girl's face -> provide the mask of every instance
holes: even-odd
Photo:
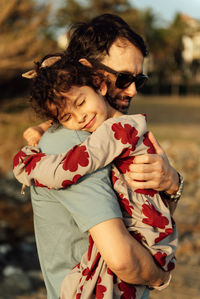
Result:
[[[94,91],[91,87],[85,86],[80,87],[74,86],[67,92],[62,94],[65,98],[64,106],[60,109],[58,119],[61,124],[68,129],[75,130],[82,130],[86,131],[91,132],[95,131],[105,120],[111,117],[110,112],[110,107],[108,103],[104,99],[103,94],[104,96],[108,88],[104,85],[100,92]]]

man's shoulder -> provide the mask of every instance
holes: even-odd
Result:
[[[39,147],[42,151],[46,153],[51,154],[61,153],[66,151],[75,145],[80,143],[86,139],[89,135],[89,133],[87,132],[81,131],[69,130],[61,126],[57,128],[52,127],[47,130],[42,137],[39,143]]]

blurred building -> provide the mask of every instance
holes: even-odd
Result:
[[[191,63],[196,60],[199,61],[200,61],[200,21],[199,21],[188,16],[184,14],[181,14],[181,16],[183,20],[188,26],[187,31],[183,37],[182,41],[184,50],[183,48],[182,56],[185,62],[187,63]]]

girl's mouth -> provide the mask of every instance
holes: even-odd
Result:
[[[84,126],[84,129],[88,128],[87,129],[91,128],[94,124],[95,123],[96,115]]]

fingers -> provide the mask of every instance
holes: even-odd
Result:
[[[140,155],[135,157],[132,164],[129,166],[130,171],[137,172],[147,172],[158,171],[158,172],[162,171],[163,159],[163,157],[159,155],[155,154],[143,154],[145,155]]]
[[[30,128],[29,128],[26,130],[25,131],[23,134],[23,136],[28,145],[30,145],[37,146],[39,141],[41,137],[41,134],[36,130],[32,127]]]
[[[140,182],[131,180],[129,182],[128,180],[128,185],[133,189],[153,189],[157,191],[161,191],[162,189],[158,184],[157,186],[158,182],[154,180],[152,181],[141,181],[143,182],[139,181]]]
[[[130,172],[129,171],[128,176],[131,179],[129,180],[144,181],[150,181],[154,179],[155,180],[159,181],[160,179],[160,173],[156,172],[155,173],[153,172],[137,172],[139,173],[135,172]]]
[[[154,189],[158,191],[164,190],[163,189],[163,185],[162,185],[164,181],[162,173],[158,172],[140,173],[129,172],[128,175],[129,178],[128,183],[131,188],[136,189]]]
[[[142,155],[139,155],[134,157],[133,164],[131,165],[140,164],[150,164],[156,162],[157,159],[154,154],[146,154]]]
[[[161,146],[157,140],[156,139],[152,132],[150,132],[152,131],[148,132],[148,136],[154,147],[157,154],[163,154],[164,152],[163,148]]]

